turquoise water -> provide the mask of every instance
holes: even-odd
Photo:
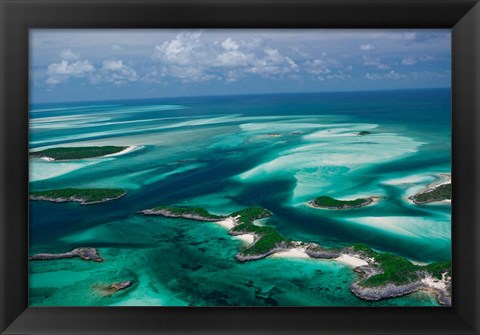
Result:
[[[34,150],[57,146],[114,145],[136,145],[138,149],[125,155],[71,162],[49,162],[38,159],[30,160],[30,187],[34,190],[69,187],[124,187],[128,196],[111,202],[89,206],[35,202],[30,202],[30,254],[41,252],[64,252],[80,246],[97,247],[105,262],[95,263],[74,259],[30,263],[30,304],[41,306],[88,305],[207,306],[427,306],[438,305],[433,297],[422,293],[370,303],[356,297],[347,289],[356,276],[350,267],[336,262],[307,259],[270,258],[240,264],[232,257],[246,245],[217,224],[135,215],[137,211],[164,204],[205,207],[213,213],[226,214],[250,206],[264,206],[275,214],[264,222],[292,239],[332,246],[365,243],[378,250],[395,253],[420,262],[451,260],[451,209],[449,204],[418,206],[409,203],[404,199],[437,179],[440,173],[450,173],[450,90],[426,90],[186,98],[180,99],[32,105],[30,112],[30,148]],[[304,203],[323,194],[339,198],[352,198],[364,195],[377,195],[382,198],[378,205],[350,211],[329,211],[309,208]],[[112,282],[134,280],[131,288],[106,297],[101,288]],[[372,135],[356,136],[362,130],[371,131]]]

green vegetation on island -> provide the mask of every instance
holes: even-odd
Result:
[[[443,184],[423,192],[414,195],[409,198],[416,204],[424,204],[428,203],[441,201],[446,200],[451,200],[452,196],[452,187],[451,182],[447,184]]]
[[[358,134],[358,136],[363,136],[372,134],[372,132],[368,131],[360,131]]]
[[[216,215],[210,213],[206,210],[202,208],[176,207],[166,206],[158,206],[151,209],[142,211],[143,214],[148,215],[161,215],[166,217],[181,218],[191,219],[203,221],[218,221],[224,219],[224,217]]]
[[[241,252],[235,257],[239,260],[247,260],[251,256],[257,255],[262,256],[268,254],[278,248],[287,248],[292,241],[279,234],[273,227],[267,226],[259,226],[254,224],[254,221],[263,218],[271,216],[272,212],[260,207],[252,207],[232,213],[230,217],[238,217],[238,224],[230,230],[230,234],[234,235],[249,234],[254,234],[256,237],[256,241]]]
[[[354,200],[340,200],[333,198],[329,196],[320,196],[309,202],[312,207],[324,208],[329,209],[348,209],[357,208],[369,205],[373,203],[375,197],[362,198],[358,198]]]
[[[128,148],[129,147],[123,146],[93,146],[91,147],[65,147],[51,148],[39,151],[31,152],[30,155],[32,157],[38,157],[43,158],[43,157],[54,160],[71,160],[93,158],[100,157],[112,154],[118,153]]]
[[[366,257],[373,259],[375,265],[372,265],[377,272],[359,282],[360,286],[373,287],[382,286],[388,284],[402,285],[412,283],[421,279],[421,273],[426,272],[433,277],[437,279],[442,279],[442,274],[446,272],[448,276],[451,276],[451,262],[437,262],[424,266],[416,265],[403,257],[387,253],[378,253],[366,245],[360,244],[352,245],[352,249],[356,252],[360,252]]]
[[[30,200],[39,200],[55,202],[79,202],[84,205],[91,204],[100,203],[120,198],[127,193],[121,189],[110,189],[106,188],[98,189],[88,189],[67,188],[63,189],[59,189],[39,191],[30,191]]]

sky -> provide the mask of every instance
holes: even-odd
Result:
[[[30,101],[34,103],[156,98],[189,96],[310,92],[353,91],[450,87],[451,75],[451,49],[450,30],[444,29],[415,30],[303,29],[206,29],[202,30],[160,29],[151,30],[141,29],[88,29],[31,29],[30,34]]]

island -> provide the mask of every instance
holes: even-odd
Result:
[[[253,221],[273,215],[270,211],[260,207],[247,208],[233,213],[227,216],[222,216],[214,215],[202,208],[191,208],[164,206],[161,206],[141,211],[140,213],[144,215],[158,215],[171,218],[181,218],[199,221],[219,222],[221,225],[226,224],[229,229],[229,234],[233,236],[248,235],[253,235],[253,243],[234,257],[239,261],[243,262],[248,260],[252,260],[264,258],[278,251],[287,249],[290,241],[281,235],[272,227],[255,225]]]
[[[356,135],[361,136],[363,136],[372,134],[372,132],[368,131],[361,131]]]
[[[438,202],[447,200],[451,200],[452,196],[452,187],[451,183],[445,183],[447,184],[442,184],[427,188],[427,190],[420,192],[408,198],[416,204],[421,205],[434,202]]]
[[[130,280],[128,281],[113,283],[103,288],[104,293],[107,297],[111,296],[119,291],[123,290],[131,286],[133,282],[133,281]]]
[[[73,258],[78,257],[82,259],[97,262],[103,262],[103,258],[101,258],[96,248],[81,247],[83,248],[76,248],[69,252],[63,253],[51,254],[53,253],[42,253],[36,254],[30,257],[29,260],[53,260],[60,259]]]
[[[255,224],[256,220],[272,216],[271,212],[261,207],[251,207],[223,216],[214,215],[202,208],[193,208],[161,206],[139,212],[145,215],[159,215],[171,218],[185,218],[190,220],[215,222],[227,228],[230,235],[234,236],[249,235],[253,236],[253,242],[235,255],[235,259],[240,262],[257,260],[270,256],[302,257],[335,261],[350,265],[359,275],[359,279],[352,284],[350,288],[351,292],[361,299],[370,300],[379,300],[401,296],[417,291],[424,291],[434,293],[439,303],[445,305],[451,305],[451,262],[435,262],[423,266],[414,264],[406,258],[388,253],[380,253],[363,244],[357,244],[340,248],[326,248],[314,243],[308,243],[301,241],[294,241],[282,235],[273,227],[266,225],[262,226]]]
[[[120,198],[126,195],[125,191],[121,189],[88,189],[66,188],[64,189],[58,189],[39,191],[31,191],[29,195],[29,199],[34,200],[47,201],[59,203],[66,202],[78,202],[82,205],[88,205],[102,203]]]
[[[435,293],[440,304],[447,305],[451,305],[451,262],[435,262],[424,266],[416,265],[403,257],[387,253],[378,253],[366,245],[358,244],[345,249],[343,252],[354,255],[366,261],[368,265],[358,267],[354,270],[361,274],[361,278],[351,286],[351,291],[357,296],[366,300],[377,300],[405,295],[417,291],[423,290]]]
[[[59,161],[76,160],[83,159],[104,157],[116,155],[126,153],[133,150],[136,147],[130,146],[91,146],[89,147],[61,147],[45,149],[40,151],[30,152],[30,157],[39,158],[51,161]]]
[[[154,208],[141,211],[140,213],[146,215],[157,215],[172,218],[181,218],[199,221],[220,221],[226,218],[223,216],[219,216],[211,214],[206,210],[202,208],[173,207],[169,206],[159,206]]]
[[[307,203],[310,207],[316,208],[329,209],[341,210],[346,209],[351,209],[358,208],[374,204],[378,199],[378,197],[359,198],[352,200],[340,200],[333,198],[329,196],[320,196],[311,201]]]

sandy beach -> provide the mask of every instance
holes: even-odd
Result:
[[[242,234],[244,235],[240,235],[232,236],[235,238],[240,240],[244,242],[248,245],[252,244],[254,242],[255,238],[256,237],[252,234]]]
[[[332,260],[354,267],[363,266],[369,264],[367,262],[357,257],[352,256],[345,254],[343,254],[339,257]]]
[[[238,217],[228,217],[221,221],[217,221],[213,222],[228,230],[232,229],[237,223],[237,221]],[[246,243],[247,244],[251,244],[255,241],[255,236],[252,234],[241,234],[243,235],[239,235],[233,236],[233,237]]]
[[[274,258],[309,258],[309,257],[306,253],[304,248],[293,248],[288,250],[277,252],[269,256],[269,257]]]
[[[236,224],[237,222],[237,218],[232,217],[228,217],[221,221],[213,221],[217,224],[229,230],[233,228]]]

